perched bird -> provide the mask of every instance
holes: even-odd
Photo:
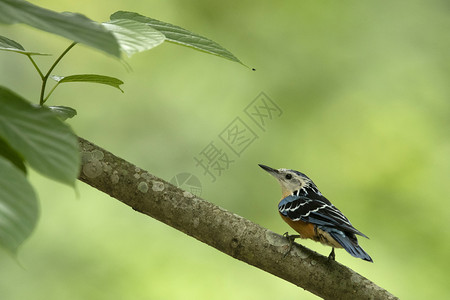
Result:
[[[277,179],[281,185],[282,191],[282,199],[278,205],[279,212],[284,221],[290,225],[300,235],[289,235],[285,233],[291,244],[295,238],[308,238],[321,243],[333,247],[328,259],[335,259],[334,248],[343,248],[350,254],[355,257],[371,262],[373,262],[372,258],[359,246],[356,234],[368,238],[368,237],[353,227],[347,218],[326,198],[321,193],[311,179],[304,174],[295,170],[285,169],[274,169],[264,165],[260,164],[258,165]]]

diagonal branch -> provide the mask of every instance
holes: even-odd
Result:
[[[82,164],[79,179],[95,188],[104,192],[136,210],[167,224],[231,256],[288,281],[325,299],[397,299],[396,297],[359,274],[348,268],[300,245],[296,244],[288,256],[283,257],[289,244],[285,238],[266,229],[244,218],[186,192],[85,140],[80,137],[79,141],[82,154]]]

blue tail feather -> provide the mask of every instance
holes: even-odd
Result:
[[[338,230],[327,230],[328,233],[345,249],[348,253],[357,258],[360,258],[367,261],[372,262],[373,262],[372,258],[359,246],[357,240],[353,241],[346,235],[342,231]]]

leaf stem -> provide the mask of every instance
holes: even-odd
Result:
[[[41,93],[40,96],[40,105],[43,105],[47,100],[51,93],[52,91],[53,93],[54,87],[48,96],[44,98],[45,90],[48,79],[51,73],[56,66],[61,60],[77,43],[78,42],[73,42],[69,47],[65,49],[63,53],[58,57],[45,75],[42,79]]]
[[[56,83],[44,99],[43,102],[44,104],[50,96],[59,84],[59,83],[60,82]]]
[[[36,63],[31,56],[32,55],[27,55],[27,56],[32,63],[35,68],[39,74],[42,80],[44,79],[44,75],[43,74],[39,68]]]

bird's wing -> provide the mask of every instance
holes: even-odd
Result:
[[[323,196],[317,194],[313,197],[309,196],[309,197],[295,195],[291,195],[281,200],[278,206],[279,212],[283,215],[295,221],[302,221],[325,227],[338,229],[342,231],[357,234],[367,238],[368,237],[352,226],[348,219],[332,204]]]

